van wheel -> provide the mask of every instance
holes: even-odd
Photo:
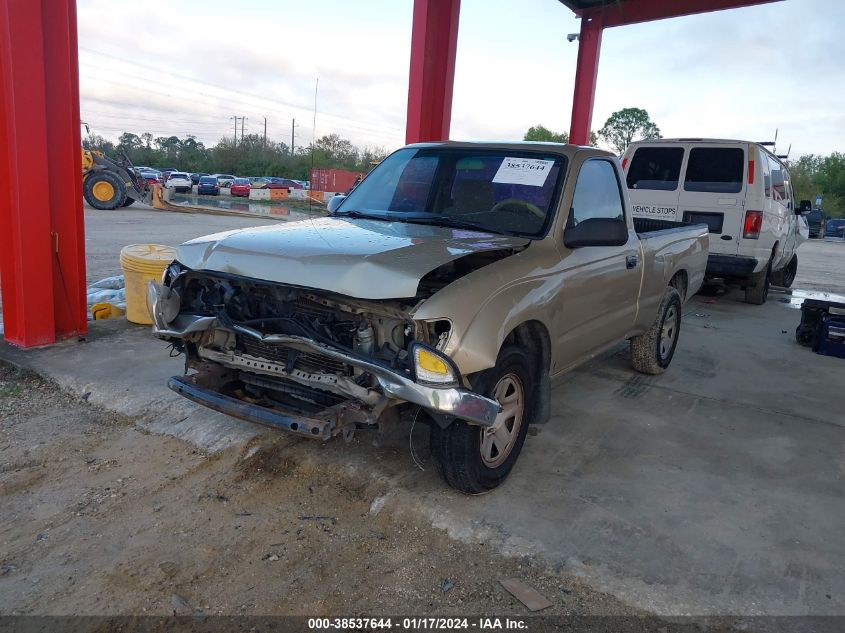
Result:
[[[676,288],[669,286],[663,296],[656,318],[647,332],[643,334],[630,339],[632,365],[635,370],[645,374],[656,375],[664,372],[671,362],[677,345],[681,325],[682,303],[680,295]]]
[[[475,382],[480,392],[496,399],[503,408],[491,427],[482,427],[457,420],[444,429],[435,423],[431,424],[431,449],[439,472],[451,487],[469,494],[480,494],[498,487],[509,475],[521,451],[534,411],[534,406],[527,396],[534,393],[531,366],[526,352],[519,347],[508,345],[501,350],[495,367],[480,373]]]
[[[790,288],[796,278],[798,265],[798,258],[796,253],[788,264],[781,270],[773,272],[771,276],[771,281],[774,285],[785,288]]]
[[[756,305],[761,305],[765,303],[767,298],[772,274],[771,269],[771,260],[768,265],[762,270],[752,275],[749,279],[749,284],[745,288],[745,302]]]

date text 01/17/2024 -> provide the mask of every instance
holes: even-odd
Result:
[[[308,629],[316,631],[349,630],[361,629],[366,630],[398,630],[415,631],[419,630],[436,631],[459,630],[527,630],[528,626],[525,620],[518,618],[482,617],[475,619],[456,617],[436,617],[370,618],[359,617],[355,618],[308,618]]]

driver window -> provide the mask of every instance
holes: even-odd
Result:
[[[587,219],[597,218],[616,219],[624,222],[624,208],[620,189],[615,169],[610,161],[599,159],[593,159],[585,162],[582,166],[577,180],[571,209],[567,225],[573,226]]]

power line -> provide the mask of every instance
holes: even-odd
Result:
[[[163,74],[172,77],[184,79],[218,89],[228,93],[232,93],[259,100],[301,110],[307,111],[311,108],[306,105],[287,102],[227,87],[200,79],[150,65],[120,57],[112,54],[81,46],[80,49],[92,54],[110,58],[133,66],[145,68],[152,70],[159,74]],[[401,128],[390,127],[368,122],[329,112],[321,112],[322,115],[362,124],[366,126],[371,126],[375,129],[388,129],[402,133]],[[108,70],[107,68],[100,67],[101,69]]]
[[[87,75],[81,72],[79,76],[95,80],[100,83],[104,82],[116,85],[144,94],[154,94],[172,99],[177,99],[188,102],[194,105],[198,104],[196,93],[189,97],[171,93],[163,92],[146,87],[142,88],[133,84],[99,76]],[[344,126],[333,125],[332,127],[337,131],[347,132],[351,130],[370,135],[380,136],[393,142],[397,139],[396,135],[391,133],[378,130],[362,128],[352,125],[342,125]],[[208,96],[222,101],[222,97],[211,95],[203,95]],[[216,107],[223,107],[216,104],[207,104],[206,102],[205,106],[212,105]],[[235,99],[234,103],[238,103]]]

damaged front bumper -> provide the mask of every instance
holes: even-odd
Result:
[[[193,333],[214,329],[226,329],[255,339],[265,344],[280,345],[304,352],[316,353],[351,365],[374,376],[381,391],[386,397],[419,405],[434,414],[460,419],[476,425],[487,427],[492,426],[501,409],[500,405],[494,400],[460,387],[432,387],[417,383],[407,375],[370,359],[300,336],[285,334],[264,334],[252,328],[237,324],[224,325],[215,317],[180,314],[169,320],[172,315],[171,302],[179,300],[168,287],[149,283],[148,302],[153,321],[153,333],[160,338],[183,338]],[[255,405],[251,405],[192,383],[188,377],[171,378],[170,388],[190,399],[233,416],[264,424],[282,427],[316,437],[325,437],[338,425],[330,421],[327,428],[324,416],[319,419],[307,419],[295,414],[290,415]],[[280,366],[277,370],[279,377],[288,377]],[[266,363],[261,366],[267,371],[272,363]]]

